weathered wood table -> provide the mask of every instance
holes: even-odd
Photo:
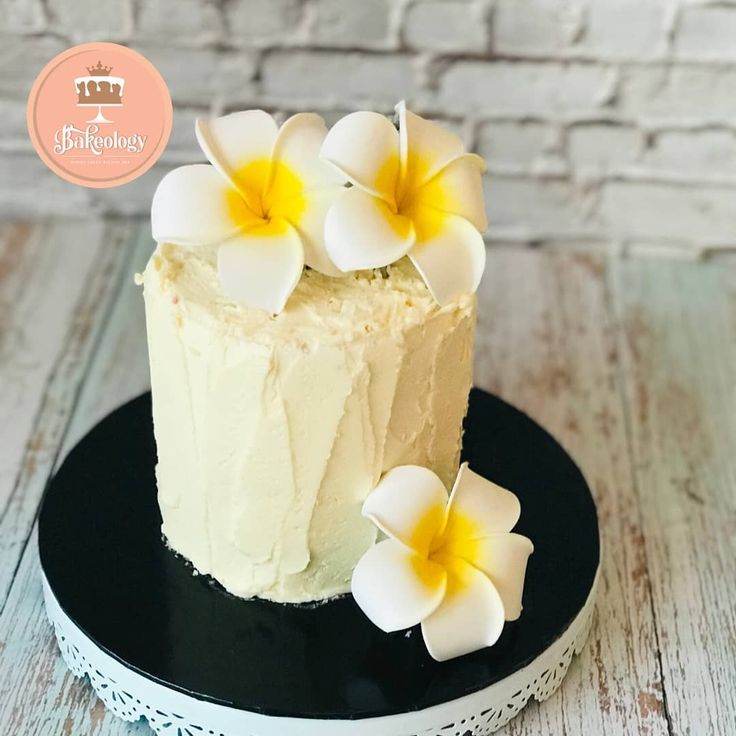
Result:
[[[550,735],[635,734],[736,735],[736,260],[726,257],[707,262],[617,261],[585,252],[492,249],[481,292],[475,382],[526,411],[556,436],[580,464],[595,492],[602,526],[604,560],[597,619],[588,645],[556,695],[541,705],[533,703],[501,733]],[[46,482],[70,447],[105,413],[148,387],[142,300],[132,274],[143,267],[152,247],[147,225],[132,221],[68,221],[0,225],[0,736],[146,734],[145,723],[125,724],[107,713],[89,686],[66,672],[43,611],[35,526],[38,504]]]

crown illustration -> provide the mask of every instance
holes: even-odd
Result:
[[[93,67],[86,67],[90,75],[95,76],[105,76],[109,75],[113,67],[102,66],[102,62],[98,60],[97,65]]]

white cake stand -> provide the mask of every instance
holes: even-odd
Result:
[[[47,614],[54,630],[64,661],[75,676],[88,678],[97,695],[116,716],[131,722],[146,718],[153,731],[160,736],[346,736],[485,736],[498,730],[520,712],[531,698],[541,702],[549,698],[560,686],[575,654],[579,654],[587,639],[593,617],[598,578],[597,576],[587,601],[569,627],[556,642],[525,667],[491,686],[467,696],[420,711],[360,720],[334,719],[303,719],[268,716],[202,700],[161,684],[124,665],[101,649],[64,614],[44,575],[43,586]]]

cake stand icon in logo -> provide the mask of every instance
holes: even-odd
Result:
[[[92,123],[109,123],[113,121],[106,119],[102,113],[102,107],[121,107],[123,91],[125,81],[122,77],[110,76],[113,67],[103,66],[100,60],[95,67],[87,67],[89,75],[75,78],[75,86],[78,97],[77,107],[98,107],[98,112],[97,116],[85,122]]]

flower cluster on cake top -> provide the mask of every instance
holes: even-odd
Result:
[[[153,239],[187,247],[218,246],[218,276],[224,293],[242,305],[277,313],[283,310],[306,265],[336,279],[355,270],[384,267],[408,255],[438,304],[444,305],[477,289],[486,262],[482,233],[487,227],[482,188],[483,159],[466,151],[459,136],[407,110],[403,102],[397,105],[395,122],[373,111],[352,112],[329,129],[317,114],[295,114],[279,127],[268,113],[256,109],[196,123],[196,137],[209,163],[178,167],[163,178],[154,195],[151,214]]]
[[[521,509],[516,495],[472,472],[466,463],[462,465],[449,498],[442,482],[431,470],[418,466],[399,466],[387,472],[364,503],[363,512],[387,537],[369,549],[358,562],[352,577],[352,593],[358,605],[373,623],[385,632],[394,632],[420,624],[427,650],[435,660],[443,661],[491,646],[499,639],[505,622],[519,619],[527,561],[534,548],[529,539],[511,531],[519,520]]]

